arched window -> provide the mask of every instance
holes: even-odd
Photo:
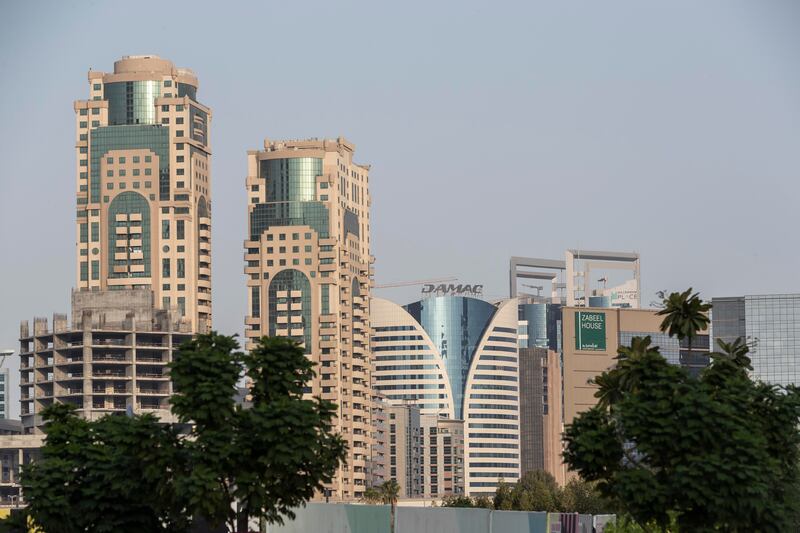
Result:
[[[287,317],[286,321],[280,322],[281,328],[297,329],[302,327],[303,332],[301,336],[290,336],[303,343],[307,354],[311,352],[311,318],[312,314],[311,303],[311,288],[309,280],[303,272],[293,269],[286,269],[275,275],[270,282],[268,294],[269,318],[269,336],[275,336],[279,325],[277,317]],[[302,294],[298,297],[291,297],[291,291],[298,291]],[[286,304],[286,309],[278,310],[279,304]],[[293,322],[293,317],[301,317],[301,322]],[[289,296],[278,296],[285,290]],[[299,304],[300,309],[291,309]]]
[[[149,202],[139,193],[129,191],[117,195],[110,204],[108,210],[108,237],[109,243],[108,256],[109,278],[151,277],[151,219]],[[130,267],[134,265],[143,265],[143,271],[133,272]],[[125,253],[125,259],[114,259],[120,253]],[[114,267],[125,266],[125,271],[119,272]],[[126,232],[118,233],[116,228],[126,228]],[[142,253],[142,258],[133,258],[134,254]]]

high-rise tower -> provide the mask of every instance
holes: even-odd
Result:
[[[196,100],[198,80],[191,71],[175,67],[169,60],[148,56],[125,56],[114,64],[114,73],[89,71],[90,99],[75,101],[77,170],[77,286],[80,291],[151,289],[157,307],[171,309],[189,323],[191,332],[205,332],[211,324],[210,193],[210,159],[209,134],[211,110]]]
[[[308,356],[316,363],[316,377],[307,393],[338,404],[337,429],[349,445],[347,464],[341,468],[329,489],[331,498],[350,500],[363,496],[373,451],[370,432],[371,402],[369,356],[369,296],[371,283],[369,167],[353,163],[354,146],[340,137],[336,140],[264,141],[264,151],[248,151],[248,217],[249,236],[245,243],[249,315],[245,318],[247,347],[251,348],[255,340],[264,335],[292,337],[302,343]]]

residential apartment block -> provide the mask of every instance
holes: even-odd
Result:
[[[371,283],[369,166],[353,162],[355,146],[341,137],[335,140],[265,141],[263,150],[248,152],[248,237],[244,244],[248,294],[248,314],[245,319],[246,348],[250,349],[258,338],[265,335],[290,337],[301,343],[309,357],[319,366],[307,393],[334,402],[339,408],[335,427],[348,443],[347,464],[341,468],[328,490],[331,498],[349,500],[362,498],[366,486],[372,457],[371,399],[369,353],[369,300]]]
[[[152,55],[124,57],[114,63],[114,72],[89,71],[89,98],[75,102],[77,219],[76,224],[76,286],[80,291],[152,289],[157,307],[188,317],[192,331],[205,333],[211,326],[211,159],[209,137],[211,110],[197,101],[198,80],[190,70],[175,67],[170,61]]]

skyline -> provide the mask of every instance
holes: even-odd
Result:
[[[692,5],[696,19],[687,20],[679,6],[644,8],[627,2],[629,17],[645,25],[629,28],[609,6],[585,6],[586,18],[573,8],[518,5],[519,17],[503,17],[484,6],[468,5],[456,14],[438,5],[418,20],[396,7],[331,7],[262,6],[255,13],[308,21],[313,39],[295,42],[281,25],[269,26],[266,46],[255,34],[257,18],[242,6],[208,8],[210,15],[190,28],[168,24],[179,16],[180,6],[159,6],[163,27],[146,25],[152,14],[147,8],[127,13],[101,4],[79,17],[59,4],[2,7],[0,66],[8,74],[1,77],[0,176],[0,248],[8,253],[2,267],[4,305],[0,314],[0,347],[16,348],[19,321],[67,311],[74,280],[74,184],[74,124],[72,102],[85,97],[87,69],[107,71],[120,56],[153,53],[194,70],[200,79],[199,98],[213,108],[214,284],[215,329],[225,333],[242,332],[247,299],[241,246],[246,236],[246,152],[261,147],[264,139],[344,136],[354,142],[361,160],[371,163],[376,284],[448,276],[485,284],[487,295],[505,295],[510,255],[557,257],[565,247],[638,251],[642,256],[643,304],[658,290],[692,286],[706,297],[775,292],[800,292],[800,284],[790,281],[800,254],[775,238],[791,228],[798,162],[794,150],[800,134],[800,77],[792,68],[800,54],[799,37],[790,33],[799,11],[789,3],[770,9],[727,2],[720,18],[719,4]],[[233,45],[188,42],[197,25],[229,31]],[[342,57],[333,66],[316,58],[331,42],[314,27],[335,28]],[[700,222],[709,228],[692,251],[680,248],[684,233]],[[416,288],[375,293],[403,303],[417,299]],[[17,358],[7,365],[12,371],[12,413],[19,413]],[[382,35],[414,27],[419,40],[389,39]],[[347,22],[377,20],[373,27],[339,28],[332,21]],[[703,209],[696,220],[666,219],[677,214],[693,209]],[[87,27],[98,28],[88,43],[77,41]],[[744,214],[737,220],[726,220],[737,201]],[[128,26],[102,25],[123,15]],[[685,40],[672,40],[678,22]],[[578,189],[586,193],[571,199],[563,193]],[[650,209],[669,204],[661,218]],[[604,217],[600,233],[593,211]],[[453,39],[441,39],[444,24]],[[47,7],[47,17],[40,21],[38,10]],[[16,54],[11,42],[27,50]]]

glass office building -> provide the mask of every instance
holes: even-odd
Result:
[[[500,479],[513,482],[520,476],[520,444],[518,340],[517,334],[518,310],[516,298],[493,304],[476,298],[456,296],[434,296],[403,306],[381,299],[373,298],[370,312],[373,334],[371,339],[374,389],[385,395],[390,403],[413,402],[420,407],[422,414],[464,421],[464,476],[465,494],[494,494]],[[425,464],[432,459],[423,454]]]
[[[800,294],[775,294],[717,298],[712,298],[712,336],[730,343],[738,337],[744,337],[751,348],[751,355],[754,377],[768,383],[779,385],[787,385],[800,383]]]

